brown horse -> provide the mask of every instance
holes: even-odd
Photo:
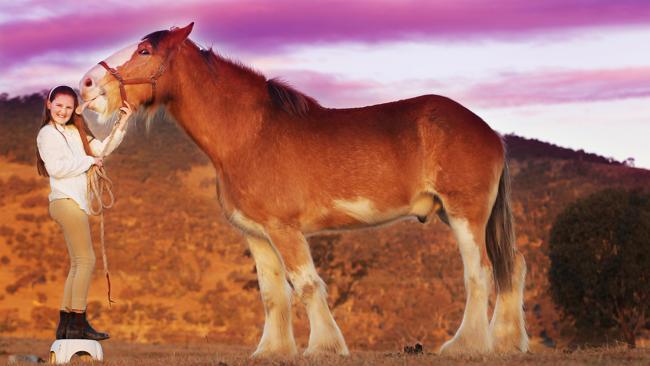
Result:
[[[254,258],[266,317],[263,333],[254,356],[297,354],[291,323],[291,298],[293,290],[306,307],[311,330],[306,355],[325,353],[349,354],[346,343],[328,307],[325,284],[317,274],[305,236],[325,231],[374,226],[407,217],[416,217],[423,223],[436,214],[452,228],[462,256],[467,300],[463,320],[454,337],[441,347],[442,354],[459,354],[526,351],[528,347],[522,308],[525,264],[522,254],[516,252],[509,199],[509,178],[502,139],[480,118],[449,98],[431,95],[361,108],[329,109],[286,85],[200,48],[187,38],[194,25],[151,33],[136,45],[123,49],[90,70],[79,83],[84,104],[107,119],[126,99],[135,107],[153,114],[162,105],[212,160],[217,173],[218,198],[229,221],[243,231]],[[488,301],[493,277],[498,293],[492,320],[488,323]]]

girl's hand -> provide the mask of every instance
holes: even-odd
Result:
[[[101,168],[102,166],[103,168],[103,160],[102,158],[94,157],[94,164]]]
[[[120,112],[122,112],[121,116],[118,122],[117,123],[118,127],[120,127],[124,130],[126,128],[126,124],[133,112],[132,108],[128,102],[124,101],[125,106],[120,108]],[[123,127],[121,126],[124,125]]]

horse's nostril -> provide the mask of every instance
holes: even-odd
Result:
[[[93,83],[92,79],[88,77],[88,78],[85,79],[84,84],[86,87],[90,87],[94,84]]]

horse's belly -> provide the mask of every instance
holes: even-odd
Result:
[[[394,207],[382,208],[378,208],[377,205],[367,198],[359,198],[354,200],[335,200],[329,205],[320,207],[314,210],[316,214],[307,216],[304,225],[305,231],[312,232],[326,230],[349,229],[380,225],[402,218],[410,214],[410,209],[409,205],[399,205]]]

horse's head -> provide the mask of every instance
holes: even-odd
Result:
[[[98,122],[103,123],[122,106],[123,100],[127,100],[135,110],[144,105],[152,105],[163,97],[164,92],[160,86],[164,83],[166,71],[183,42],[192,31],[193,22],[186,27],[160,31],[152,33],[146,36],[138,43],[127,47],[115,53],[91,69],[82,77],[79,88],[84,107],[91,109],[99,114]]]

